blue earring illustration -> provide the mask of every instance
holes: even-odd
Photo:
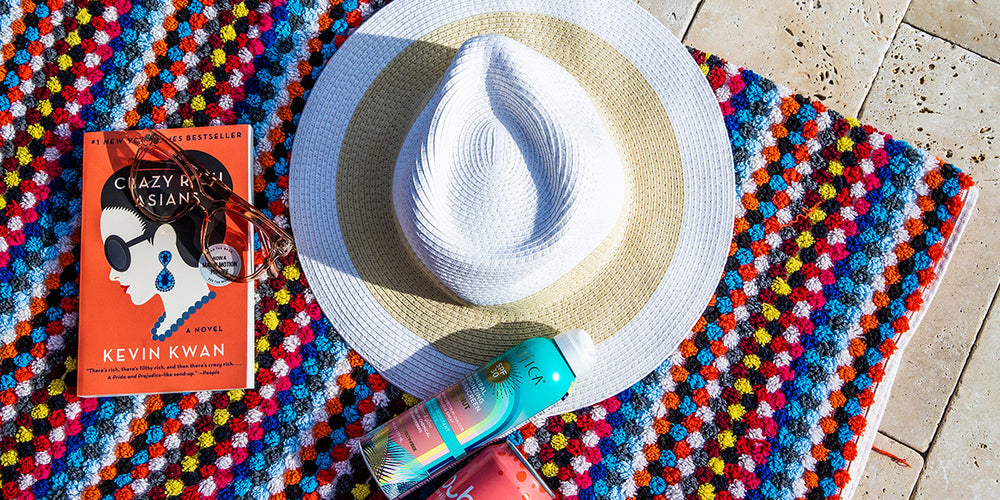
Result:
[[[155,285],[156,289],[162,292],[171,291],[175,284],[175,279],[173,275],[166,267],[170,261],[172,256],[171,252],[167,251],[161,251],[158,255],[158,259],[164,269],[156,276]]]

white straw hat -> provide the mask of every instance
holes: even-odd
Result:
[[[620,217],[625,199],[625,176],[615,145],[585,91],[565,69],[534,50],[503,35],[479,35],[461,44],[436,93],[411,128],[397,159],[393,184],[393,201],[397,219],[414,253],[433,276],[460,299],[476,305],[498,305],[516,302],[544,289],[577,265],[611,234]]]
[[[293,145],[289,192],[292,224],[299,254],[312,291],[339,334],[391,382],[418,397],[427,398],[524,339],[582,327],[597,343],[597,366],[578,379],[570,395],[547,412],[567,411],[594,403],[624,390],[655,369],[690,331],[707,304],[721,276],[732,233],[735,187],[730,147],[718,105],[696,62],[666,29],[633,2],[568,0],[542,2],[397,0],[376,13],[333,55],[309,96]]]

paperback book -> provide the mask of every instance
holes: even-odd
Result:
[[[208,212],[196,206],[177,218],[163,223],[148,215],[150,207],[159,210],[191,205],[203,195],[192,186],[191,175],[164,162],[163,170],[131,171],[143,134],[136,131],[91,132],[84,135],[80,275],[80,301],[77,392],[81,396],[104,396],[247,388],[253,386],[253,284],[227,280],[214,271],[202,249],[207,245],[214,262],[237,268],[253,263],[252,230],[226,234],[226,222],[205,224]],[[186,158],[199,163],[238,194],[250,200],[252,185],[252,133],[248,125],[161,130],[164,136],[182,149]],[[137,206],[136,195],[144,210]]]

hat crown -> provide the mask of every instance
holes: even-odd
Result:
[[[625,175],[615,145],[585,91],[563,67],[527,46],[501,35],[484,35],[469,39],[459,48],[436,93],[411,127],[397,160],[393,185],[394,211],[410,247],[427,269],[456,296],[475,305],[499,305],[518,301],[551,285],[590,254],[613,230],[622,213],[625,199]]]

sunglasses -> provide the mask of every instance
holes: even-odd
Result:
[[[120,236],[112,235],[104,241],[104,251],[106,259],[112,267],[114,269],[119,272],[124,272],[130,267],[131,259],[130,248],[141,241],[148,239],[146,235],[141,235],[127,242],[124,241]]]
[[[291,235],[238,195],[215,173],[159,131],[151,130],[142,137],[129,172],[129,189],[138,209],[146,216],[158,222],[171,222],[198,211],[202,218],[200,244],[204,259],[215,273],[229,281],[246,282],[255,279],[266,272],[272,277],[277,276],[277,259],[289,253],[293,247]],[[252,265],[240,265],[238,255],[245,255],[247,250],[253,250],[254,260]],[[112,249],[113,255],[126,254],[133,241],[125,244],[123,253],[120,248]],[[124,241],[111,243],[118,248]],[[108,256],[108,242],[105,252]]]

